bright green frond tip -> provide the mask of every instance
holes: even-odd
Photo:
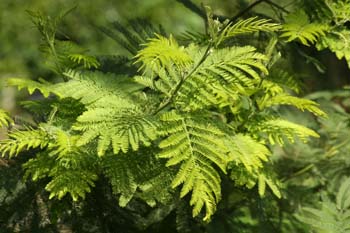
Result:
[[[260,133],[266,134],[269,141],[272,145],[276,143],[280,145],[284,144],[285,139],[289,140],[290,142],[294,142],[296,137],[306,143],[309,137],[314,137],[318,138],[320,136],[316,132],[306,127],[286,120],[280,119],[274,119],[259,123],[254,129],[255,132]]]
[[[311,23],[307,15],[304,11],[297,11],[297,12],[290,14],[287,18],[286,22],[283,26],[281,37],[286,38],[288,42],[295,40],[299,40],[303,44],[308,46],[316,42],[320,38],[318,37],[324,36],[326,31],[328,30],[328,26],[325,24]]]
[[[227,142],[228,146],[230,150],[230,160],[235,162],[239,164],[243,164],[248,172],[252,172],[257,170],[263,167],[263,162],[267,162],[270,152],[267,147],[263,144],[255,140],[249,135],[238,134],[229,138]]]
[[[261,197],[262,197],[265,195],[266,187],[266,183],[269,188],[270,188],[272,192],[277,198],[281,198],[282,196],[280,191],[278,187],[275,183],[272,178],[263,173],[260,173],[258,179],[258,192]]]
[[[75,130],[83,131],[83,133],[78,141],[79,146],[87,144],[94,140],[96,138],[98,138],[97,152],[99,156],[103,156],[107,150],[111,147],[113,148],[113,153],[117,154],[121,151],[126,154],[130,148],[134,151],[137,151],[141,144],[145,146],[151,145],[151,142],[157,138],[157,124],[154,118],[136,110],[131,109],[123,110],[112,108],[96,108],[86,111],[78,118],[78,122],[74,127]]]
[[[290,105],[295,107],[302,111],[308,111],[312,113],[317,116],[323,117],[327,117],[327,114],[319,108],[319,104],[311,100],[297,97],[286,94],[280,94],[274,96],[270,98],[264,98],[259,101],[258,104],[261,110],[262,109],[268,107],[270,107],[276,105]]]
[[[1,109],[0,110],[0,128],[6,126],[4,127],[11,125],[9,124],[13,124],[13,120],[12,119],[8,114],[7,112]]]
[[[33,80],[18,78],[11,78],[7,80],[7,84],[11,86],[15,86],[19,89],[17,90],[24,89],[24,88],[28,90],[29,94],[33,94],[35,90],[37,90],[41,92],[44,97],[48,97],[50,94],[51,93],[55,93],[53,89],[51,87],[50,83],[44,82],[46,81],[41,80],[42,82],[33,81]]]
[[[88,69],[93,68],[98,68],[100,65],[96,58],[93,56],[81,54],[72,54],[68,55],[68,58],[74,62],[79,65],[83,65],[83,67]]]
[[[83,170],[73,170],[61,171],[58,175],[54,176],[52,180],[46,185],[45,189],[50,192],[49,199],[56,197],[61,200],[68,192],[74,201],[76,201],[80,198],[85,198],[85,194],[91,191],[91,186],[94,186],[94,181],[97,180],[97,175],[93,172],[85,169]]]
[[[7,153],[10,157],[15,156],[19,153],[24,150],[28,150],[32,148],[40,148],[42,149],[48,145],[50,141],[49,135],[44,131],[40,129],[30,129],[21,131],[17,130],[9,133],[9,139],[7,139],[0,141],[0,152],[3,156]]]
[[[192,63],[192,59],[185,51],[184,47],[178,45],[175,39],[171,36],[167,38],[160,35],[156,35],[156,38],[149,39],[149,42],[145,44],[145,48],[138,52],[135,58],[137,59],[136,62],[142,64],[140,68],[141,69],[156,71],[160,70],[163,67],[168,67],[175,66],[180,68],[185,67]]]
[[[218,40],[219,43],[227,39],[241,34],[250,33],[261,31],[267,32],[271,32],[279,30],[281,27],[279,24],[271,22],[271,20],[269,19],[260,19],[257,17],[252,17],[247,19],[241,20],[235,23],[230,23],[224,28],[219,37]]]

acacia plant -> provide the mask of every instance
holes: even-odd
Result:
[[[206,33],[189,32],[178,38],[140,20],[131,21],[131,28],[115,24],[119,35],[107,28],[101,30],[119,41],[133,56],[126,58],[110,57],[96,58],[72,42],[57,40],[55,36],[58,22],[64,14],[54,19],[48,18],[39,13],[30,12],[42,36],[42,49],[47,56],[47,60],[61,81],[49,82],[44,79],[36,81],[11,77],[8,81],[9,85],[27,89],[30,94],[41,92],[43,99],[26,101],[21,104],[33,114],[33,121],[18,125],[4,111],[0,111],[0,124],[9,127],[7,139],[0,141],[0,151],[4,157],[25,156],[29,152],[33,156],[23,164],[25,178],[43,182],[50,199],[61,199],[68,195],[77,202],[87,197],[99,181],[106,179],[119,203],[114,204],[127,209],[134,202],[142,202],[160,212],[159,222],[172,213],[178,212],[178,223],[181,224],[181,209],[189,205],[192,209],[192,217],[209,223],[215,214],[222,199],[227,200],[224,190],[229,186],[241,192],[256,192],[262,200],[267,195],[280,200],[282,187],[270,158],[272,154],[272,145],[277,144],[282,147],[299,140],[306,144],[309,137],[319,138],[319,134],[312,129],[292,121],[279,112],[281,106],[291,106],[301,111],[308,111],[316,117],[327,117],[314,100],[298,96],[301,90],[298,81],[284,69],[285,59],[281,55],[281,50],[293,40],[305,45],[316,44],[317,49],[330,48],[340,57],[349,58],[346,51],[335,45],[346,31],[343,25],[347,20],[334,15],[342,2],[316,1],[319,8],[324,10],[329,19],[321,17],[323,10],[309,16],[303,10],[288,14],[284,23],[273,19],[257,17],[223,19],[217,18],[206,7]],[[329,27],[333,27],[332,32],[328,34]]]

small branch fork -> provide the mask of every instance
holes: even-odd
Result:
[[[289,13],[289,11],[285,9],[285,8],[270,0],[257,0],[246,8],[241,11],[231,18],[219,15],[214,15],[214,19],[215,18],[222,22],[227,19],[230,19],[230,23],[236,20],[241,17],[248,12],[253,8],[258,5],[265,2],[266,3],[286,13]],[[198,15],[205,20],[206,20],[206,15],[205,11],[204,11],[190,0],[176,0],[177,2],[182,3],[185,7],[189,9]]]
[[[194,74],[207,58],[209,56],[214,45],[213,41],[211,41],[208,45],[202,57],[197,64],[187,75],[183,77],[175,87],[172,92],[170,97],[164,100],[156,110],[153,115],[155,115],[171,104],[175,97],[177,96],[178,92],[183,84],[190,76]],[[231,18],[230,19],[226,26],[221,29],[218,34],[221,34],[230,24],[238,19],[248,12],[253,8],[259,4],[264,2],[269,4],[285,12],[289,12],[287,10],[275,3],[269,0],[257,0],[246,8]],[[207,14],[192,2],[189,0],[176,0],[206,20],[207,20],[206,15]],[[225,17],[219,16],[215,16],[213,17],[217,17],[220,19]]]

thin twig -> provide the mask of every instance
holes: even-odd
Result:
[[[257,1],[253,3],[243,10],[241,11],[237,14],[231,18],[229,23],[231,23],[235,21],[239,18],[241,17],[248,12],[253,8],[259,4],[264,2],[267,0],[257,0]]]
[[[207,58],[210,54],[210,52],[214,45],[214,43],[210,42],[207,47],[207,48],[202,57],[195,67],[184,77],[183,77],[175,87],[172,92],[169,98],[168,98],[160,104],[160,105],[153,114],[155,115],[171,104],[173,100],[177,95],[179,90],[183,84],[191,75],[197,71],[197,70]],[[235,21],[240,17],[249,11],[254,7],[259,4],[269,0],[257,0],[257,1],[248,6],[247,8],[240,12],[229,20],[229,22],[217,33],[220,34],[230,25],[230,23]],[[206,19],[206,14],[197,6],[189,0],[175,0],[183,4],[188,8],[199,15],[200,16]]]
[[[189,0],[175,0],[180,3],[181,3],[187,8],[198,15],[206,21],[207,19],[206,12],[198,6],[191,1]],[[213,18],[217,19],[221,22],[223,22],[229,18],[225,16],[213,14]]]
[[[185,7],[189,9],[201,17],[205,20],[206,20],[206,13],[199,7],[195,4],[189,0],[175,0],[178,2],[182,3]]]
[[[283,7],[275,3],[270,0],[265,0],[265,2],[271,5],[272,6],[273,6],[286,13],[291,13]]]
[[[209,56],[211,48],[212,48],[213,44],[211,43],[210,42],[201,59],[197,64],[185,77],[181,79],[174,89],[174,90],[171,95],[170,98],[166,99],[166,101],[162,103],[154,113],[154,115],[155,115],[168,106],[173,100],[176,96],[179,90],[185,81],[194,73],[195,73],[200,66],[206,59]]]

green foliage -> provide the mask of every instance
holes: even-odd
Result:
[[[120,194],[119,201],[120,206],[125,207],[134,196],[145,200],[147,204],[154,207],[159,202],[167,205],[173,198],[170,187],[171,179],[173,178],[173,174],[170,170],[165,172],[164,168],[164,164],[150,155],[153,151],[143,149],[141,153],[135,154],[131,153],[127,154],[122,154],[119,156],[110,155],[105,158],[102,165],[105,174],[110,180],[112,187],[113,193],[117,195]]]
[[[305,97],[301,96],[303,84],[289,57],[303,55],[302,45],[314,46],[318,49],[330,48],[340,58],[346,55],[346,43],[337,32],[345,30],[347,20],[346,7],[341,11],[339,6],[347,6],[345,1],[330,2],[317,0],[317,13],[310,12],[306,3],[304,9],[286,9],[272,2],[270,7],[284,11],[275,19],[252,17],[241,19],[245,11],[230,20],[215,16],[207,7],[206,33],[189,32],[184,44],[174,35],[169,36],[160,29],[140,20],[130,21],[128,29],[119,23],[112,24],[115,31],[102,27],[103,31],[118,42],[131,53],[132,57],[123,59],[113,56],[95,58],[75,43],[57,39],[57,29],[61,16],[52,19],[39,13],[31,13],[43,40],[43,52],[48,55],[47,61],[62,80],[49,81],[12,78],[8,80],[8,85],[26,89],[39,100],[25,101],[22,105],[32,113],[32,125],[14,123],[4,110],[0,110],[0,125],[10,126],[6,139],[0,141],[0,154],[7,159],[23,159],[24,179],[35,182],[48,193],[47,200],[63,202],[73,200],[69,218],[91,211],[102,213],[93,220],[114,219],[105,224],[129,225],[126,232],[149,231],[164,232],[164,227],[176,222],[177,231],[198,232],[217,232],[216,228],[223,232],[305,232],[314,227],[316,232],[347,231],[349,180],[349,161],[348,156],[349,104],[346,90],[340,94],[318,93]],[[290,53],[290,49],[298,47],[302,51],[297,55]],[[285,42],[297,40],[303,44]],[[101,227],[96,231],[109,232]],[[317,208],[320,198],[323,204]],[[309,57],[305,52],[302,59]]]
[[[191,59],[178,45],[175,39],[171,35],[168,39],[157,34],[157,38],[151,39],[149,41],[145,46],[145,48],[140,51],[135,58],[137,59],[137,62],[141,62],[144,64],[139,68],[141,69],[145,68],[147,65],[147,69],[151,70],[151,71],[155,70],[159,70],[162,68],[167,68],[168,64],[172,64],[180,68],[185,67],[191,63]]]
[[[130,153],[130,147],[135,153],[145,146],[158,145],[162,151],[147,155],[169,160],[166,165],[176,168],[176,175],[172,180],[172,189],[182,185],[180,195],[181,199],[191,192],[190,204],[193,208],[193,217],[200,215],[205,207],[204,220],[209,221],[221,199],[221,179],[227,172],[229,162],[241,167],[248,177],[241,177],[237,185],[250,176],[251,188],[258,182],[260,196],[264,196],[266,183],[277,197],[281,197],[277,187],[270,175],[264,172],[264,167],[270,153],[264,138],[268,138],[272,145],[277,140],[282,146],[282,136],[293,142],[294,135],[304,140],[308,137],[318,137],[314,131],[282,119],[271,119],[263,123],[256,120],[260,114],[272,114],[268,109],[273,105],[288,104],[324,117],[324,114],[313,101],[288,95],[277,83],[264,81],[263,77],[269,73],[266,64],[268,57],[258,52],[251,46],[234,46],[227,48],[214,48],[224,40],[237,34],[261,30],[266,31],[278,30],[278,25],[268,21],[253,18],[236,24],[229,24],[215,35],[216,42],[205,49],[197,45],[180,46],[173,36],[166,38],[160,35],[148,41],[135,57],[142,75],[133,79],[126,76],[117,76],[96,71],[84,72],[70,70],[63,72],[66,82],[55,84],[26,81],[22,82],[17,79],[10,80],[9,84],[28,88],[31,93],[36,89],[40,89],[46,98],[50,92],[61,98],[74,98],[81,102],[86,108],[71,125],[63,124],[67,130],[63,130],[61,123],[53,121],[58,110],[53,108],[47,122],[38,128],[9,133],[10,139],[2,142],[1,150],[3,154],[16,155],[21,151],[39,147],[44,151],[43,155],[26,163],[27,174],[37,178],[50,177],[51,181],[46,186],[51,198],[56,196],[60,199],[68,193],[76,200],[90,190],[98,176],[99,165],[92,163],[97,159],[93,153],[97,151],[98,156],[108,155],[106,159],[101,158],[102,164],[113,155],[124,157],[123,153]],[[138,188],[156,185],[140,182],[133,161],[126,158],[118,160],[120,164],[101,165],[107,170],[115,194],[121,194],[119,202],[124,207],[135,195]],[[53,164],[39,162],[46,156],[54,158],[58,161]],[[141,197],[148,203],[154,203],[155,197],[145,196]],[[138,85],[135,81],[154,90],[150,92]],[[250,107],[237,104],[244,98]],[[228,120],[228,114],[234,114],[236,120]],[[57,60],[59,67],[64,66],[64,61]],[[256,141],[257,131],[264,133]],[[242,128],[250,129],[249,134],[245,133]],[[124,171],[116,177],[116,170]],[[155,179],[163,176],[161,171]],[[123,173],[128,179],[120,178]],[[224,109],[229,106],[229,113]],[[162,167],[164,171],[171,168]]]
[[[280,25],[276,23],[272,23],[270,19],[260,19],[257,17],[253,17],[251,18],[246,19],[242,20],[237,21],[239,22],[234,23],[230,21],[225,25],[224,26],[220,26],[219,25],[220,35],[216,40],[218,41],[215,43],[219,44],[228,39],[235,36],[242,34],[256,32],[272,32],[276,31],[280,29]]]
[[[337,193],[334,201],[327,199],[323,200],[320,205],[320,208],[304,207],[301,210],[301,212],[298,218],[301,221],[312,227],[315,232],[335,232],[333,233],[350,232],[349,219],[349,212],[350,202],[349,198],[350,190],[350,178],[345,178],[341,184]]]
[[[272,119],[270,120],[262,121],[251,129],[255,134],[265,134],[271,144],[273,145],[277,142],[279,145],[283,145],[285,138],[294,143],[295,136],[305,142],[310,137],[319,137],[319,135],[314,131],[306,127],[281,119]]]
[[[226,167],[229,160],[225,155],[227,150],[224,144],[224,133],[214,126],[207,123],[210,120],[199,120],[198,114],[203,119],[203,113],[198,113],[197,117],[183,116],[175,112],[170,112],[163,115],[162,119],[166,124],[165,133],[171,135],[159,143],[159,147],[163,149],[158,157],[168,159],[167,166],[173,166],[181,163],[180,169],[172,183],[172,187],[174,188],[182,184],[181,197],[183,197],[191,191],[192,191],[191,205],[193,205],[193,216],[197,216],[205,205],[206,211],[206,215],[203,220],[208,220],[215,210],[215,205],[221,199],[220,176],[218,172],[213,168],[213,164],[220,168],[222,172],[226,172]]]
[[[8,126],[13,123],[12,117],[11,119],[7,112],[1,109],[0,110],[0,127],[7,126]]]
[[[325,37],[323,37],[317,45],[317,48],[320,50],[328,48],[329,49],[335,53],[338,59],[340,59],[345,58],[348,63],[349,67],[350,55],[350,46],[348,38],[349,34],[350,36],[350,31],[344,28],[340,28],[334,30]]]
[[[48,145],[49,141],[49,136],[44,130],[40,129],[29,129],[27,130],[22,130],[12,131],[9,135],[9,139],[2,140],[0,143],[0,149],[3,156],[7,154],[11,157],[16,155],[23,150],[28,150],[32,148],[38,148],[38,147],[42,149]]]
[[[283,29],[284,33],[281,34],[281,37],[287,37],[287,42],[297,39],[303,44],[307,46],[316,42],[318,38],[324,36],[328,28],[326,24],[310,23],[310,22],[306,13],[302,11],[299,11],[289,15],[286,19],[286,24],[283,25]]]

